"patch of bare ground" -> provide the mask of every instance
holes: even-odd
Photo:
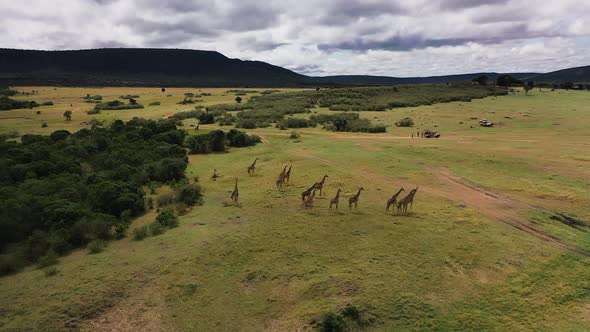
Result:
[[[590,251],[565,242],[553,235],[535,226],[524,216],[532,206],[478,187],[451,173],[448,169],[438,168],[433,171],[433,175],[439,180],[440,185],[436,186],[426,185],[420,185],[420,191],[461,203],[477,211],[483,215],[494,220],[499,221],[531,235],[546,243],[586,257],[590,256]],[[365,170],[357,173],[370,180],[375,180],[383,182],[400,184],[406,187],[411,187],[415,185],[405,180],[391,178]],[[314,160],[345,170],[350,171],[347,167],[300,150],[293,150],[292,153],[302,157]]]
[[[166,311],[165,303],[165,290],[154,282],[149,282],[101,314],[82,323],[80,329],[82,331],[164,331],[167,329],[163,325],[163,315]]]

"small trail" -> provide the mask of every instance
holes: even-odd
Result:
[[[586,257],[590,257],[590,251],[565,242],[557,237],[534,226],[522,216],[531,206],[475,186],[454,175],[447,169],[442,168],[434,170],[434,176],[440,181],[440,186],[420,185],[418,190],[456,202],[460,202],[486,216],[494,220],[502,222],[552,245]],[[360,172],[355,172],[366,179],[386,183],[392,183],[406,187],[412,187],[416,185],[406,180],[396,179],[373,173],[364,169]],[[295,155],[327,164],[345,171],[351,171],[351,169],[339,164],[313,155],[307,152],[299,150],[292,150],[291,153]]]
[[[260,137],[262,143],[269,144],[270,142],[267,138],[266,136],[258,135],[256,136]]]

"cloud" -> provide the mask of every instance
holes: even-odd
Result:
[[[316,75],[339,74],[369,74],[399,76],[422,76],[475,71],[548,71],[564,67],[590,64],[590,5],[588,1],[564,0],[543,3],[542,7],[525,0],[301,0],[294,3],[253,0],[59,0],[1,1],[0,47],[36,49],[74,49],[100,47],[161,47],[217,50],[232,58],[267,61],[302,73]]]

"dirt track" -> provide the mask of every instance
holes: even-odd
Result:
[[[529,234],[547,243],[586,257],[590,257],[590,251],[565,242],[530,223],[524,216],[532,206],[477,187],[452,174],[449,170],[443,168],[435,170],[435,174],[441,186],[420,185],[418,190],[453,201],[460,202],[489,218],[504,223]],[[395,179],[363,170],[356,173],[370,180],[376,180],[384,182],[400,184],[406,187],[412,187],[416,185],[405,180]],[[290,152],[301,157],[318,161],[346,171],[351,171],[347,167],[300,150],[294,150]]]

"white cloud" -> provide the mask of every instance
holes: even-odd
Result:
[[[525,0],[434,0],[401,1],[381,0],[300,0],[295,3],[254,0],[220,0],[214,1],[164,0],[22,0],[1,2],[0,47],[35,49],[73,49],[99,47],[167,47],[217,50],[230,57],[265,61],[314,75],[353,74],[367,74],[397,76],[422,76],[484,71],[531,71],[540,72],[590,64],[590,1],[564,0],[535,4]]]

